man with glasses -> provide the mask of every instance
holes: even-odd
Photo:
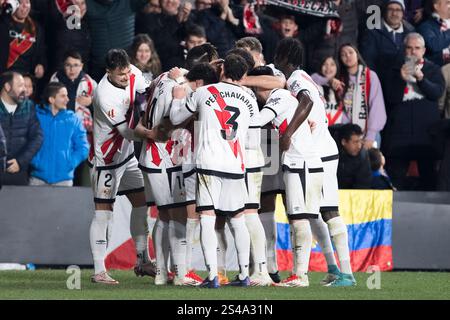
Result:
[[[392,89],[392,83],[399,83],[401,79],[398,71],[404,63],[404,40],[407,35],[414,31],[414,27],[404,20],[403,21],[405,6],[403,0],[391,0],[386,3],[383,13],[383,18],[380,29],[367,30],[362,39],[360,47],[361,53],[369,67],[376,72],[380,79],[388,113],[392,106],[392,100],[396,93]]]
[[[63,69],[58,71],[51,77],[50,82],[61,82],[66,86],[68,93],[69,101],[67,107],[68,110],[73,110],[83,122],[85,128],[88,132],[92,132],[92,118],[90,108],[94,91],[97,86],[96,81],[83,71],[83,61],[80,53],[73,51],[69,51],[64,56],[64,60]]]

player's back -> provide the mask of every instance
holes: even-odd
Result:
[[[310,97],[313,102],[313,106],[309,116],[308,115],[308,120],[312,121],[317,125],[313,132],[313,139],[318,143],[320,155],[323,157],[337,154],[337,146],[328,129],[328,121],[325,110],[325,100],[320,91],[319,87],[305,71],[301,70],[297,70],[288,78],[287,85],[288,89],[295,98],[302,91],[307,91]]]
[[[245,168],[245,142],[250,122],[250,114],[252,99],[240,86],[224,82],[214,84],[200,88],[194,93],[188,101],[188,107],[199,112],[199,127],[196,133],[197,138],[195,142],[196,160],[199,171],[204,170],[222,173],[226,176],[239,176],[243,175]]]

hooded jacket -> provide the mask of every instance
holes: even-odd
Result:
[[[52,114],[50,106],[37,106],[36,113],[44,135],[44,140],[41,148],[37,154],[33,157],[31,164],[32,168],[31,175],[50,184],[74,179],[74,170],[81,162],[87,158],[89,146],[87,139],[86,131],[78,117],[70,110],[61,110],[55,115]]]

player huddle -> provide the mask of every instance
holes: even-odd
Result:
[[[283,39],[277,48],[274,65],[263,66],[262,49],[257,39],[249,37],[240,40],[224,59],[219,59],[214,47],[208,44],[195,47],[188,52],[186,65],[188,70],[175,68],[161,75],[150,83],[146,83],[140,71],[131,64],[124,50],[112,49],[106,56],[106,72],[94,95],[94,142],[90,155],[92,184],[94,192],[95,212],[90,230],[90,239],[95,271],[91,279],[95,283],[118,284],[106,271],[104,263],[112,218],[113,204],[117,195],[126,195],[132,204],[130,229],[137,251],[136,274],[154,276],[156,285],[168,284],[217,288],[222,285],[239,286],[261,286],[308,287],[309,283],[307,276],[313,231],[327,259],[328,274],[321,284],[329,286],[356,286],[351,269],[346,226],[338,212],[338,189],[336,176],[338,153],[336,145],[328,130],[324,102],[319,89],[307,73],[301,70],[302,48],[300,41],[290,38]],[[285,193],[286,212],[290,222],[295,264],[291,276],[283,280],[279,278],[276,257],[276,225],[274,219],[275,197],[277,193]],[[268,142],[279,150],[280,164],[276,175],[264,174],[263,169],[267,165],[261,146],[261,132],[269,126],[279,134]],[[230,226],[238,256],[239,274],[229,282],[225,275],[227,245],[224,229],[226,223]],[[195,230],[200,224],[200,241],[209,276],[202,280],[192,269],[191,260]],[[158,217],[152,236],[157,261],[150,261],[147,250],[148,244],[147,206],[157,205]],[[148,94],[147,106],[135,124],[134,101],[137,92]],[[139,161],[135,158],[133,141],[142,141]],[[331,239],[337,252],[341,269],[337,267]]]

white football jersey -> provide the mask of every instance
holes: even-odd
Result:
[[[245,147],[246,153],[246,161],[245,165],[247,169],[252,169],[263,168],[265,164],[264,157],[261,146],[261,120],[260,115],[259,108],[254,108],[255,104],[257,107],[256,97],[251,89],[250,89],[242,85],[242,89],[250,95],[254,99],[254,104],[248,104],[252,108],[250,111],[250,122],[249,129],[247,135]]]
[[[308,119],[316,123],[317,126],[313,132],[313,137],[319,147],[319,153],[321,157],[325,157],[338,154],[338,150],[335,142],[328,130],[328,121],[325,110],[326,101],[320,92],[319,87],[305,71],[301,70],[295,70],[287,81],[287,87],[291,94],[296,98],[300,92],[305,91],[308,93],[313,103],[312,109]]]
[[[291,138],[291,144],[290,149],[283,153],[282,160],[282,164],[292,169],[302,169],[305,161],[309,168],[318,168],[322,166],[318,160],[320,156],[317,144],[314,141],[308,122],[304,121]],[[265,105],[261,111],[261,119],[264,124],[271,120],[273,124],[278,130],[281,135],[283,135],[294,115],[298,105],[297,99],[292,96],[289,91],[282,89],[274,89],[271,93]]]
[[[251,116],[258,108],[255,100],[239,86],[234,84],[223,82],[211,85],[197,89],[189,98],[185,107],[192,113],[199,112],[198,126],[196,126],[195,155],[197,168],[198,172],[234,178],[242,178],[245,171],[245,144]]]
[[[164,118],[169,118],[172,99],[172,88],[178,84],[176,82],[168,77],[167,71],[156,79],[156,85],[148,104],[147,108],[149,112],[148,120],[146,126],[150,130],[162,122]],[[166,142],[158,142],[148,139],[143,141],[139,162],[141,168],[153,170],[153,169],[160,170],[163,168],[169,168],[181,165],[181,162],[177,161],[177,157],[173,157],[174,147],[177,142],[172,138]]]
[[[142,75],[142,72],[134,66],[130,64],[131,70],[129,84],[125,89],[117,87],[111,83],[106,73],[98,85],[93,98],[94,115],[93,146],[91,150],[90,159],[97,168],[118,166],[130,159],[134,153],[133,142],[122,137],[116,127],[126,122],[131,129],[135,127],[133,114],[134,108],[134,103],[136,92],[144,93],[149,84]]]

